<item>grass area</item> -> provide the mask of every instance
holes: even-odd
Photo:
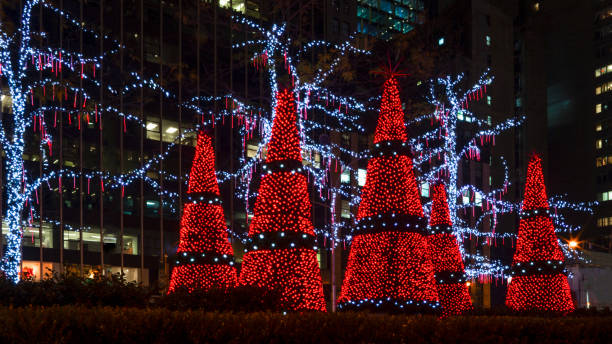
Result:
[[[358,313],[325,314],[319,313],[254,313],[208,312],[197,310],[175,311],[163,308],[92,307],[82,306],[55,306],[47,307],[36,306],[32,307],[0,307],[0,343],[9,343],[208,343],[212,342],[229,343],[452,343],[608,343],[612,335],[612,316],[553,317],[483,316],[452,317],[447,319],[440,319],[434,316],[411,316]]]

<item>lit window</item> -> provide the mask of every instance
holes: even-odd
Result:
[[[351,217],[350,209],[350,205],[349,201],[343,200],[342,199],[341,208],[341,217],[343,218],[347,218],[347,219]]]
[[[441,37],[440,39],[439,37],[438,44],[440,46],[444,45],[445,41],[444,37]]]
[[[464,190],[462,193],[462,203],[464,204],[468,204],[470,199],[469,198],[469,190]]]
[[[606,157],[597,157],[596,160],[596,166],[599,167],[605,166],[611,164],[612,164],[612,156],[608,156]]]
[[[597,149],[601,149],[603,146],[603,141],[601,139],[597,139],[599,140],[596,140],[596,147]]]
[[[597,226],[600,227],[606,227],[612,225],[612,217],[605,217],[603,218],[599,218],[597,221]]]
[[[487,96],[486,101],[487,101],[487,105],[488,105],[490,106],[492,102],[492,100],[491,96]]]
[[[147,208],[155,209],[159,208],[159,201],[151,200],[147,200],[145,203]]]
[[[366,178],[367,170],[363,169],[358,169],[358,185],[360,186],[364,186],[366,182]]]
[[[598,132],[602,131],[602,126],[601,124],[597,124],[596,127],[596,131]]]
[[[258,148],[258,146],[253,144],[247,144],[247,147],[246,154],[248,158],[252,158],[256,156]]]
[[[537,2],[535,3],[534,3],[533,7],[536,12],[540,10],[540,4],[541,3]]]
[[[482,207],[482,197],[480,193],[478,192],[476,192],[475,195],[475,200],[476,206]]]
[[[485,39],[487,47],[488,46],[492,45],[491,44],[491,37],[488,35],[486,35]]]
[[[604,192],[599,194],[598,196],[598,200],[601,201],[608,201],[612,199],[612,191],[607,191],[609,192]]]
[[[489,114],[487,117],[487,121],[488,125],[492,125],[492,118]]]
[[[430,192],[429,183],[426,182],[421,185],[421,196],[424,197],[430,197]]]
[[[341,183],[345,183],[346,184],[350,183],[350,171],[347,169],[345,169],[341,174],[340,179]]]
[[[602,104],[596,104],[596,110],[595,108],[596,113],[601,113],[602,111]]]

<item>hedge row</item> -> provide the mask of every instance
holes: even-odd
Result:
[[[374,343],[456,343],[460,342],[487,343],[598,343],[609,342],[612,332],[612,317],[570,317],[562,318],[487,316],[455,317],[442,320],[434,316],[409,316],[356,313],[323,314],[319,313],[294,313],[285,315],[278,313],[217,313],[194,310],[176,311],[160,308],[151,309],[71,306],[54,306],[50,307],[28,307],[22,308],[0,307],[0,343],[70,343],[74,342],[101,343],[208,343],[212,342],[233,343]]]
[[[69,275],[54,274],[40,282],[29,280],[22,280],[16,284],[7,279],[0,277],[0,306],[12,306],[16,307],[31,306],[75,305],[96,306],[113,306],[142,308],[149,307],[161,307],[174,310],[199,309],[210,311],[266,311],[278,308],[278,296],[269,291],[252,287],[239,287],[228,290],[195,291],[190,293],[185,290],[178,290],[170,295],[166,295],[163,291],[147,287],[131,282],[126,282],[120,275],[100,276],[91,279]]]

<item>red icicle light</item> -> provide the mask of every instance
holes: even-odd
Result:
[[[535,154],[530,160],[527,171],[524,200],[521,212],[516,248],[511,268],[512,272],[512,278],[509,284],[506,299],[506,305],[515,311],[552,312],[566,314],[575,310],[564,266],[564,256],[559,246],[550,214],[545,187],[540,158]]]
[[[427,239],[429,248],[431,255],[434,268],[438,294],[443,310],[443,315],[459,315],[473,308],[470,295],[466,284],[467,280],[461,255],[455,235],[452,232],[452,224],[449,211],[446,192],[444,184],[441,183],[433,186],[433,197],[431,214],[430,219],[430,234]]]
[[[174,261],[175,265],[173,269],[168,292],[171,293],[180,289],[184,289],[188,291],[218,289],[227,289],[235,287],[237,283],[237,273],[234,265],[232,248],[228,238],[224,213],[221,203],[219,188],[215,173],[215,159],[212,138],[204,132],[199,132],[198,141],[189,179],[188,192],[189,201],[185,203],[181,221],[179,246]]]
[[[239,284],[259,287],[278,293],[280,300],[280,308],[288,310],[309,310],[326,311],[319,265],[317,261],[316,242],[313,225],[311,221],[311,205],[307,188],[307,179],[302,164],[300,144],[298,136],[296,106],[292,92],[285,90],[277,94],[276,115],[273,122],[272,133],[258,195],[254,208],[254,216],[249,228],[249,243],[244,257]]]
[[[378,122],[375,134],[373,156],[368,163],[366,179],[357,215],[358,224],[353,233],[353,241],[341,293],[338,302],[341,309],[376,306],[389,307],[395,310],[410,311],[426,311],[439,307],[433,268],[426,241],[427,225],[423,213],[406,134],[397,81],[391,77],[385,82]]]

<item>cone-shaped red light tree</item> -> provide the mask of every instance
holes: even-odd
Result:
[[[432,207],[430,219],[430,234],[428,237],[428,243],[434,267],[436,281],[438,294],[444,315],[456,315],[464,313],[472,308],[471,298],[466,284],[467,280],[465,275],[464,266],[455,235],[452,232],[452,226],[445,187],[441,182],[433,186],[432,203]]]
[[[298,134],[296,109],[292,91],[284,90],[277,95],[276,115],[273,122],[272,133],[264,166],[264,171],[254,209],[254,215],[249,230],[249,240],[243,262],[240,278],[240,284],[258,287],[273,291],[279,295],[280,307],[285,310],[309,310],[326,311],[321,277],[316,254],[316,243],[313,225],[311,221],[311,206],[307,189],[307,180],[302,164],[300,143]]]
[[[168,292],[173,292],[179,289],[194,290],[226,289],[237,286],[237,273],[234,265],[232,248],[228,238],[224,213],[221,203],[219,188],[215,173],[215,159],[211,136],[201,130],[198,136],[198,140],[189,179],[188,192],[189,201],[185,203],[180,230],[180,240],[176,255]]]
[[[529,163],[527,172],[524,199],[520,216],[519,229],[516,248],[511,268],[512,278],[509,284],[506,299],[506,305],[516,311],[568,313],[573,311],[574,307],[567,278],[565,273],[564,256],[559,246],[550,213],[545,187],[540,158],[534,154]]]
[[[357,224],[353,231],[353,238],[342,288],[338,303],[338,309],[374,308],[391,311],[429,311],[439,307],[433,269],[426,240],[427,226],[419,196],[419,191],[413,171],[413,165],[407,140],[397,81],[392,77],[385,82],[377,127],[375,132],[373,156],[368,162],[366,179],[357,215]]]

